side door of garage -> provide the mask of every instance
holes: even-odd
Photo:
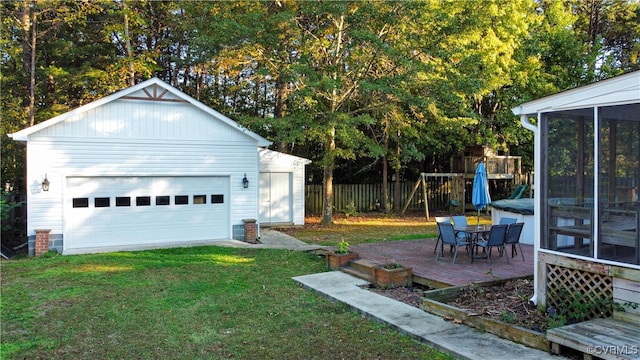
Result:
[[[269,172],[267,173],[260,173],[260,221],[262,224],[269,223],[293,223],[292,204],[292,174],[285,172]]]

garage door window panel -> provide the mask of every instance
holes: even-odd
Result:
[[[179,196],[175,196],[175,205],[186,205],[189,203],[188,198],[189,200],[189,196],[187,195],[177,195]]]
[[[220,194],[214,194],[216,195],[211,195],[211,203],[214,204],[220,204],[224,203],[224,195]]]
[[[110,198],[108,197],[98,197],[94,198],[94,207],[98,208],[101,207],[110,207]]]
[[[137,197],[136,198],[136,206],[150,206],[151,202],[151,197],[149,196],[139,196]]]
[[[165,205],[170,205],[170,196],[156,196],[156,205],[160,206]]]
[[[89,204],[89,199],[87,198],[73,198],[72,203],[73,201],[73,208],[88,208]]]
[[[193,198],[193,204],[206,204],[206,195],[194,195]]]
[[[131,198],[129,197],[116,197],[116,206],[119,207],[127,207],[131,205]]]

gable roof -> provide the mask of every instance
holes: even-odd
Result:
[[[92,102],[25,129],[7,135],[17,141],[27,141],[29,136],[41,130],[64,121],[74,116],[102,106],[118,99],[130,97],[137,92],[142,91],[147,94],[149,99],[160,99],[168,93],[177,101],[185,102],[190,104],[205,112],[205,113],[243,133],[256,141],[258,147],[264,147],[269,146],[271,142],[259,135],[241,126],[233,120],[209,107],[170,85],[157,78],[153,78]],[[146,90],[150,87],[154,88],[153,95]],[[158,97],[156,88],[164,89]]]
[[[637,71],[604,80],[549,96],[524,103],[519,106],[512,108],[512,112],[516,115],[534,115],[540,112],[546,112],[598,106],[606,106],[633,103],[640,102],[640,71]]]
[[[289,154],[284,153],[268,149],[261,148],[263,149],[258,149],[259,157],[265,159],[280,159],[285,160],[295,165],[306,165],[311,163],[312,161],[308,159]]]

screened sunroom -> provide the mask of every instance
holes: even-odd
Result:
[[[640,207],[638,188],[640,179],[640,72],[634,72],[527,103],[513,110],[515,114],[523,116],[523,123],[536,131],[536,180],[537,188],[539,244],[539,249],[569,254],[578,257],[636,265],[640,265]],[[528,120],[532,117],[537,117],[537,125],[533,126]]]
[[[584,293],[591,299],[611,299],[625,303],[638,303],[640,280],[640,70],[526,103],[513,109],[513,113],[520,116],[523,126],[535,132],[535,249],[534,274],[536,285],[536,299],[538,303],[558,303],[566,300],[562,294]],[[638,318],[640,314],[640,307],[631,307],[615,316]],[[606,315],[615,310],[608,309]]]
[[[542,175],[541,182],[547,190],[539,194],[543,203],[541,248],[574,254],[586,257],[640,265],[640,203],[637,198],[640,175],[640,103],[626,104],[588,107],[569,110],[544,112],[540,114],[541,146]]]

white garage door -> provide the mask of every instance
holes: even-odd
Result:
[[[100,247],[129,248],[138,245],[147,245],[230,238],[229,205],[229,177],[68,177],[65,193],[65,217],[64,250]]]

